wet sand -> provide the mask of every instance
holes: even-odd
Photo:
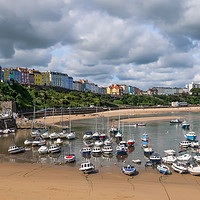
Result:
[[[98,172],[93,174],[85,175],[76,168],[67,167],[67,165],[52,165],[54,166],[36,164],[4,163],[0,163],[0,200],[46,200],[69,199],[74,200],[78,199],[85,200],[109,200],[113,199],[118,200],[124,199],[157,200],[173,200],[199,199],[200,191],[200,177],[196,177],[189,174],[185,174],[183,175],[173,172],[173,174],[168,176],[161,175],[157,170],[150,169],[141,171],[135,176],[130,177],[122,174],[118,166],[97,168]]]
[[[148,115],[152,114],[157,115],[155,114],[174,113],[194,112],[200,112],[200,107],[182,107],[178,108],[159,108],[139,109],[126,109],[120,110],[120,116],[125,116],[132,115],[130,116],[135,116],[138,118],[134,118],[128,119],[132,121],[129,122],[145,122],[155,120],[171,119],[171,117],[167,117],[165,118],[161,116],[155,117],[139,117],[137,116],[144,115]],[[71,120],[91,119],[94,118],[98,117],[98,118],[103,116],[106,117],[115,117],[119,116],[119,110],[116,110],[112,111],[108,111],[100,113],[85,114],[75,115],[71,115]],[[47,118],[46,116],[46,124],[48,125],[52,125],[53,123],[53,118],[52,116],[48,116]],[[58,125],[61,120],[61,116],[54,116],[54,123]],[[64,121],[68,121],[69,120],[69,116],[68,115],[64,115],[63,117]],[[39,118],[35,121],[42,123],[44,122],[44,118]],[[178,116],[173,116],[174,120],[176,118],[181,118]],[[128,120],[124,120],[127,121],[129,121]]]

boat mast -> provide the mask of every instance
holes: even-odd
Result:
[[[70,134],[71,132],[71,109],[69,107],[69,122]]]
[[[98,131],[97,128],[97,105],[96,108],[96,133]]]
[[[119,110],[119,126],[118,124],[119,127],[119,131],[120,129],[120,107]]]

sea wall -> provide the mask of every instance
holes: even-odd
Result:
[[[11,118],[3,118],[1,119],[0,120],[0,129],[3,130],[8,128],[12,128],[16,129],[17,128],[16,121],[15,119]]]

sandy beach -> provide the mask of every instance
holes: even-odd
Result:
[[[177,108],[159,108],[139,109],[121,109],[120,112],[120,116],[128,116],[128,115],[132,116],[136,116],[138,118],[132,118],[123,120],[121,121],[134,123],[141,122],[146,122],[156,120],[172,119],[171,118],[170,116],[161,117],[163,116],[155,117],[138,117],[141,115],[148,115],[155,114],[153,115],[168,113],[175,113],[194,112],[200,112],[200,107],[181,107]],[[118,117],[119,115],[119,110],[115,110],[113,111],[108,111],[100,113],[85,114],[75,115],[71,115],[71,120],[79,120],[84,119],[99,118],[103,116],[106,117]],[[46,124],[48,125],[52,125],[53,123],[53,118],[52,116],[48,116],[47,118],[46,116]],[[61,116],[54,116],[54,122],[55,124],[59,124],[61,120]],[[63,115],[64,122],[69,120],[69,116],[67,115]],[[39,118],[35,121],[42,123],[44,122],[44,118]],[[178,115],[176,116],[172,116],[175,118],[180,118]],[[180,117],[183,118],[185,117]]]
[[[74,200],[78,199],[89,200],[108,200],[113,199],[117,200],[126,199],[138,199],[142,200],[145,199],[152,200],[171,200],[199,199],[200,191],[200,178],[187,174],[182,175],[174,172],[172,175],[165,176],[160,174],[157,170],[150,169],[141,171],[137,175],[129,177],[121,173],[119,166],[113,166],[113,168],[104,167],[98,168],[98,172],[93,174],[85,175],[76,168],[67,167],[67,165],[57,165],[49,166],[51,165],[8,163],[0,163],[0,199],[3,200],[46,200],[69,199]]]

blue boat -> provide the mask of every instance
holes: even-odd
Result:
[[[87,147],[86,148],[82,148],[80,151],[81,154],[90,154],[91,152],[91,148]]]
[[[146,141],[144,142],[148,141],[149,137],[147,133],[143,133],[145,134],[142,134],[141,141]]]
[[[142,142],[141,146],[144,148],[147,148],[148,146],[148,142]]]
[[[121,145],[116,147],[117,153],[117,155],[122,155],[127,154],[127,149],[123,146],[125,145]]]
[[[125,174],[130,176],[131,175],[135,174],[136,172],[136,171],[135,167],[131,165],[126,165],[128,166],[123,166],[125,167],[121,168],[121,171]]]
[[[197,136],[195,133],[196,132],[189,132],[185,134],[185,138],[188,140],[195,140]]]
[[[186,129],[190,127],[190,123],[189,125],[186,121],[184,121],[181,126],[183,126],[181,127]]]

